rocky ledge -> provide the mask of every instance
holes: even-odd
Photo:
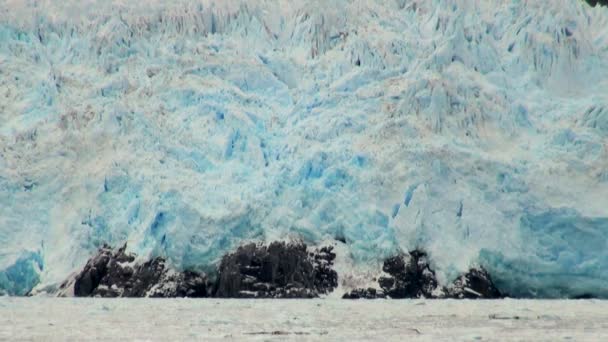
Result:
[[[467,273],[460,276],[450,285],[439,289],[435,273],[430,266],[427,254],[420,250],[415,250],[408,253],[388,258],[384,262],[382,270],[388,275],[378,278],[378,285],[383,290],[378,291],[372,288],[366,289],[356,289],[343,295],[343,299],[357,299],[362,298],[366,299],[383,298],[387,297],[395,299],[408,298],[436,298],[479,299],[483,298],[488,299],[503,298],[504,296],[496,287],[487,271],[482,268],[472,268]]]
[[[313,298],[332,291],[337,285],[338,275],[332,268],[333,262],[336,256],[333,252],[333,247],[324,247],[309,253],[304,243],[294,243],[274,242],[267,246],[252,243],[238,248],[236,252],[224,256],[220,265],[215,290],[215,296],[219,297],[256,298]]]
[[[89,259],[83,270],[70,281],[65,282],[60,289],[62,290],[73,285],[73,295],[79,297],[208,297],[208,283],[206,277],[202,274],[191,271],[177,272],[168,268],[163,258],[157,257],[142,263],[136,263],[136,255],[125,252],[126,245],[116,250],[104,244],[95,256]]]
[[[157,257],[142,263],[136,262],[136,255],[125,252],[126,245],[116,251],[106,245],[99,249],[98,253],[88,261],[82,271],[61,285],[59,293],[65,295],[73,295],[79,297],[219,297],[242,298],[313,298],[332,291],[337,285],[337,274],[331,267],[336,256],[332,247],[325,247],[309,252],[305,243],[274,242],[267,246],[260,244],[248,244],[240,247],[234,252],[224,256],[219,266],[216,282],[210,282],[204,274],[192,271],[177,272],[168,268],[163,258]]]
[[[59,294],[81,297],[210,297],[233,298],[315,298],[332,291],[338,286],[338,274],[333,268],[336,255],[331,247],[310,249],[302,242],[274,242],[267,245],[251,243],[242,246],[222,258],[212,281],[204,274],[190,270],[178,272],[168,267],[164,259],[159,257],[142,262],[137,261],[136,255],[126,252],[126,245],[116,250],[105,245],[91,258],[80,272],[61,285]],[[460,276],[449,286],[440,287],[426,253],[420,249],[385,259],[382,269],[385,275],[378,279],[378,288],[355,289],[343,295],[344,299],[407,298],[483,298],[490,299],[505,297],[494,284],[489,274],[482,268],[473,268]]]

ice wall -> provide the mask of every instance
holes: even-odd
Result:
[[[443,282],[474,264],[482,264],[496,277],[503,290],[519,296],[608,295],[608,8],[590,7],[582,1],[383,0],[291,1],[106,1],[0,1],[0,291],[17,295],[55,285],[83,263],[101,243],[120,244],[127,240],[130,249],[142,255],[164,255],[177,267],[209,266],[244,240],[270,240],[300,237],[312,243],[330,239],[344,240],[355,267],[364,267],[400,250],[422,247],[428,251]]]

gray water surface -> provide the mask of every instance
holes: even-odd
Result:
[[[502,300],[484,301],[454,300],[393,300],[355,301],[331,299],[317,300],[162,299],[36,298],[0,297],[0,340],[7,341],[31,340],[36,341],[86,341],[90,340],[167,341],[214,340],[231,341],[253,340],[268,341],[298,340],[357,341],[383,341],[492,340],[496,341],[515,340],[529,341],[534,340],[552,341],[563,340],[590,341],[608,341],[608,301],[590,300],[569,301],[553,300]]]

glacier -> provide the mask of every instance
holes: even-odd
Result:
[[[246,241],[269,241],[297,238],[313,244],[340,240],[352,274],[361,273],[397,252],[420,248],[427,250],[441,283],[449,282],[472,265],[483,265],[503,290],[518,297],[565,297],[585,295],[608,297],[608,7],[592,7],[579,0],[521,1],[442,0],[228,1],[104,1],[0,0],[0,293],[22,295],[32,291],[51,291],[104,243],[123,245],[140,255],[161,255],[177,268],[212,269],[222,255]]]

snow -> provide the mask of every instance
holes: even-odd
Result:
[[[203,340],[207,341],[226,340],[252,340],[275,341],[293,340],[404,341],[472,341],[552,341],[563,340],[586,341],[602,341],[608,334],[608,302],[592,300],[571,301],[557,300],[497,300],[493,301],[473,300],[278,300],[156,299],[30,298],[0,297],[0,340],[128,340],[132,341]]]
[[[346,239],[343,262],[354,282],[380,261],[399,250],[425,248],[443,285],[473,265],[485,266],[502,290],[517,296],[559,297],[586,294],[608,297],[608,141],[608,10],[579,1],[371,0],[303,1],[107,1],[0,0],[0,247],[0,292],[15,294],[54,287],[83,265],[101,244],[123,245],[140,256],[161,255],[177,268],[212,269],[222,255],[247,240],[270,241],[298,237],[312,244],[337,238]]]

